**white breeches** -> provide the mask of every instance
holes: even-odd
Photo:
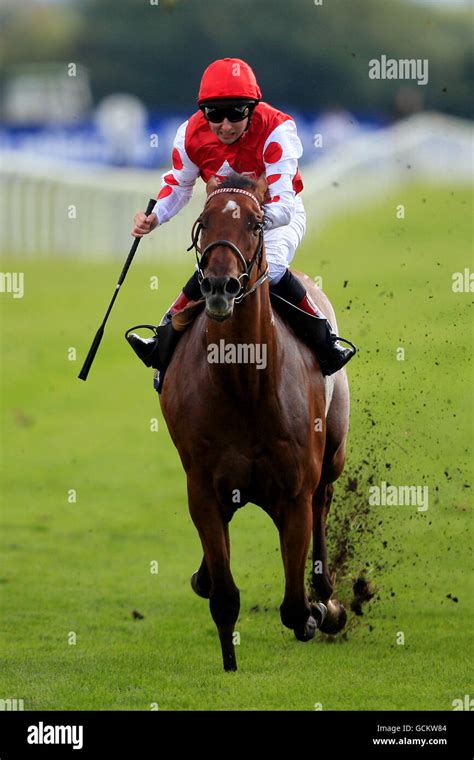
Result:
[[[265,231],[264,236],[266,255],[269,268],[269,276],[270,284],[276,285],[284,274],[291,262],[295,254],[296,249],[301,242],[305,233],[306,227],[306,215],[303,203],[301,198],[297,195],[293,216],[289,224]]]

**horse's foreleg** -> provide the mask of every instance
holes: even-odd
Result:
[[[205,557],[203,557],[201,564],[198,570],[194,572],[191,578],[191,585],[196,594],[203,598],[207,599],[210,597],[211,585],[211,580],[205,559]]]
[[[334,590],[334,580],[328,567],[326,543],[326,526],[334,489],[333,484],[340,476],[344,468],[349,418],[349,391],[346,371],[336,372],[333,396],[326,422],[326,447],[320,481],[313,497],[313,552],[312,585],[316,599],[326,604],[328,611],[321,628],[324,633],[336,633],[344,627],[346,620],[346,613],[341,603],[331,598]]]
[[[311,535],[312,516],[311,511],[311,498],[307,497],[291,504],[286,504],[280,509],[276,509],[274,519],[279,531],[282,556],[285,574],[285,594],[280,610],[282,623],[287,627],[294,630],[296,638],[302,641],[307,641],[313,637],[322,618],[322,610],[311,606],[305,590],[305,569]]]
[[[334,488],[332,484],[327,484],[322,478],[313,496],[313,550],[312,583],[313,590],[317,599],[325,603],[329,600],[333,592],[333,586],[330,575],[327,558],[326,535],[326,523]]]
[[[326,483],[322,477],[320,483],[313,497],[313,549],[312,586],[316,599],[324,603],[327,608],[327,615],[321,626],[321,631],[332,634],[336,633],[344,628],[347,618],[345,609],[339,601],[331,598],[333,591],[333,583],[330,573],[327,558],[326,535],[326,524],[334,489],[332,483]]]
[[[190,499],[189,504],[191,516],[199,533],[204,553],[204,563],[210,580],[209,598],[211,615],[217,627],[222,651],[224,670],[229,671],[237,670],[233,635],[240,608],[240,598],[239,591],[233,580],[230,568],[229,553],[227,545],[227,527],[219,511],[218,504],[212,498],[201,493],[193,493],[194,488],[190,487],[189,492]]]
[[[203,558],[200,567],[191,577],[191,585],[196,594],[206,599],[209,599],[211,588],[211,579],[204,556]],[[224,528],[226,536],[226,542],[229,558],[230,560],[230,544],[228,524],[224,523]]]

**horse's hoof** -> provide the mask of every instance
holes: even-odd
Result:
[[[295,638],[299,641],[306,642],[312,639],[314,636],[318,627],[318,625],[314,617],[310,615],[307,620],[304,626],[298,629],[294,629]]]
[[[191,586],[195,593],[202,598],[209,599],[210,597],[210,591],[203,588],[199,583],[199,572],[197,571],[191,576]]]
[[[327,614],[320,627],[322,633],[333,635],[341,631],[345,627],[347,620],[347,615],[344,606],[337,600],[329,600],[327,603]]]

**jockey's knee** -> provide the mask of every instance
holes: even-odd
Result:
[[[285,263],[274,263],[268,262],[269,269],[269,273],[268,278],[269,279],[270,287],[275,286],[279,283],[286,273],[288,269],[288,265]]]
[[[278,236],[275,233],[270,240],[265,237],[265,247],[267,263],[269,268],[269,275],[270,285],[276,285],[283,277],[295,255],[298,244],[298,240],[294,239],[288,234],[282,234]],[[272,234],[277,232],[271,229]]]

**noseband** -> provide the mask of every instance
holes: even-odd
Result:
[[[257,271],[260,272],[260,268],[263,250],[263,223],[259,224],[259,237],[257,249],[248,263],[239,248],[231,241],[224,239],[214,241],[209,243],[202,252],[199,245],[199,237],[203,227],[200,216],[194,223],[191,234],[192,240],[191,244],[187,251],[194,250],[196,257],[199,284],[204,280],[203,263],[205,258],[215,247],[224,246],[228,248],[236,255],[244,270],[238,278],[240,285],[240,291],[234,300],[238,304],[247,296],[258,288],[268,278],[268,266],[256,281],[250,289],[248,285],[253,268],[257,263]],[[223,193],[236,193],[245,195],[253,199],[261,211],[261,204],[253,194],[246,190],[238,188],[218,188],[207,196],[205,208],[213,196]]]

